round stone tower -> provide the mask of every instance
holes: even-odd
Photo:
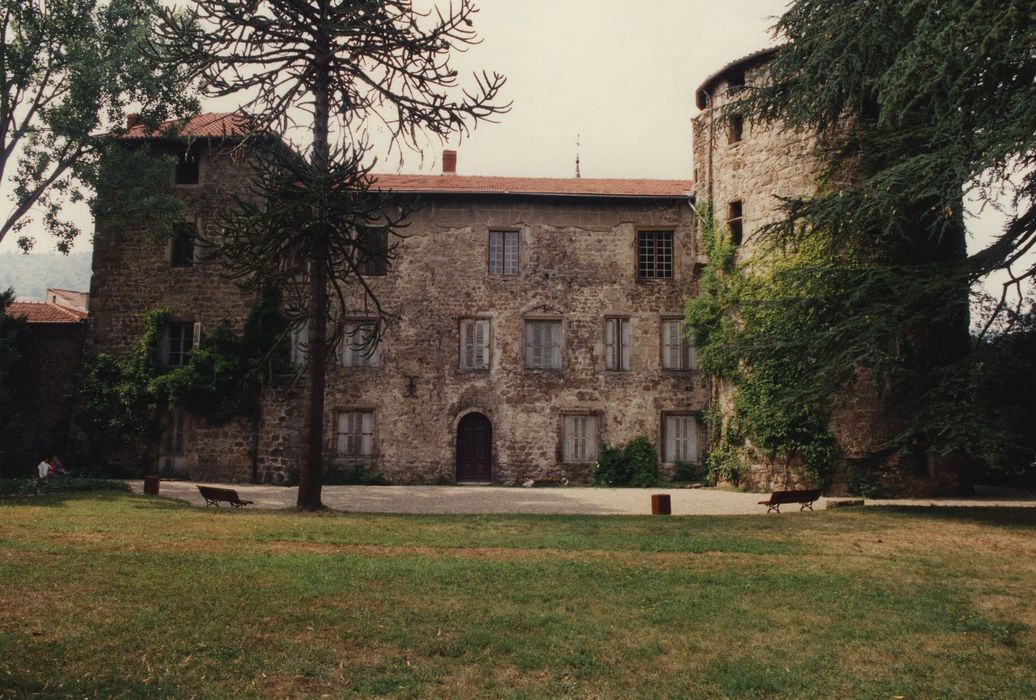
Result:
[[[755,52],[729,63],[708,77],[694,93],[699,113],[692,121],[695,192],[697,203],[708,203],[717,222],[726,223],[737,246],[738,261],[761,261],[763,254],[759,241],[760,228],[781,218],[781,198],[808,196],[815,191],[819,167],[813,156],[816,139],[811,133],[783,129],[780,124],[755,124],[737,112],[736,103],[744,90],[765,81],[777,47]],[[889,453],[882,447],[898,431],[876,386],[867,373],[860,371],[850,396],[832,410],[831,427],[842,459],[832,469],[827,493],[839,495],[849,490],[852,470],[865,469],[875,473],[882,492],[902,495],[960,492],[966,467],[955,458]],[[759,490],[806,487],[795,459],[776,460],[757,454],[751,456],[740,485]],[[713,383],[713,401],[724,415],[731,415],[733,386],[721,381]]]

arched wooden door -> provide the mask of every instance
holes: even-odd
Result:
[[[485,482],[491,480],[492,438],[492,425],[488,418],[480,413],[469,413],[462,418],[458,425],[456,450],[458,482]]]

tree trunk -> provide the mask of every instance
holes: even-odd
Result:
[[[328,254],[326,225],[319,216],[312,234],[315,238],[312,244],[309,274],[307,381],[304,419],[306,438],[303,463],[300,473],[297,506],[300,510],[313,511],[323,508],[321,497],[323,458],[323,435],[327,348],[327,336],[326,329],[329,304],[327,290],[326,260]],[[329,68],[330,46],[324,46],[325,52],[319,60],[318,73],[314,88],[313,144],[312,158],[315,173],[321,173],[328,167],[329,153],[328,133],[329,127]]]

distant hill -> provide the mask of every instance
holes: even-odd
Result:
[[[66,256],[56,253],[41,253],[33,252],[27,255],[15,252],[0,253],[0,291],[13,287],[18,298],[44,300],[46,288],[50,287],[78,291],[89,291],[92,252],[74,253]]]

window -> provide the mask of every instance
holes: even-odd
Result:
[[[662,368],[669,370],[694,370],[695,362],[693,346],[690,340],[684,336],[682,319],[662,319],[661,324]]]
[[[664,437],[663,462],[699,462],[701,458],[700,445],[700,426],[696,417],[689,414],[672,414],[664,416]]]
[[[460,323],[460,368],[468,370],[485,370],[490,368],[490,321],[483,319],[462,319]]]
[[[561,349],[562,341],[562,322],[558,320],[530,320],[525,322],[525,367],[531,369],[562,369]]]
[[[359,248],[359,265],[360,273],[364,276],[383,276],[387,275],[389,248],[387,231],[366,231],[361,234]]]
[[[728,130],[728,144],[735,144],[740,142],[743,137],[744,119],[742,115],[735,114],[729,117]]]
[[[606,370],[630,370],[630,323],[628,318],[605,318],[606,351]]]
[[[377,335],[377,324],[372,321],[351,321],[344,324],[342,363],[344,367],[379,367],[379,339]]]
[[[178,161],[175,168],[174,183],[178,185],[195,185],[199,184],[200,178],[200,169],[199,165],[200,157],[198,153],[184,152],[178,153]]]
[[[727,88],[729,93],[735,94],[741,91],[746,86],[746,78],[744,72],[740,72],[736,73],[732,73],[727,80]]]
[[[593,415],[564,415],[562,424],[563,442],[563,461],[567,463],[592,462],[596,460],[598,455],[597,416]]]
[[[192,349],[197,346],[200,340],[200,334],[201,324],[189,322],[172,322],[165,325],[160,336],[160,360],[162,365],[166,367],[181,367],[185,365]]]
[[[488,260],[488,274],[511,276],[518,274],[518,231],[512,230],[503,231],[497,230],[490,230],[489,235]]]
[[[374,414],[370,411],[342,411],[337,414],[336,439],[335,455],[341,457],[370,457],[373,453],[373,438]]]
[[[166,476],[185,476],[187,471],[186,429],[185,431],[186,419],[184,411],[180,409],[172,409],[163,418],[163,428],[160,442],[159,461],[159,474]]]
[[[736,246],[741,245],[743,236],[743,207],[741,199],[729,203],[728,208],[727,225],[730,232],[732,243]]]
[[[308,331],[308,321],[303,321],[295,323],[290,332],[290,359],[293,366],[300,367],[304,365],[307,351]]]
[[[673,277],[673,231],[639,231],[638,236],[638,276],[644,279]]]
[[[194,242],[194,238],[196,227],[196,223],[184,221],[176,226],[176,235],[170,242],[170,265],[175,268],[193,267]]]

